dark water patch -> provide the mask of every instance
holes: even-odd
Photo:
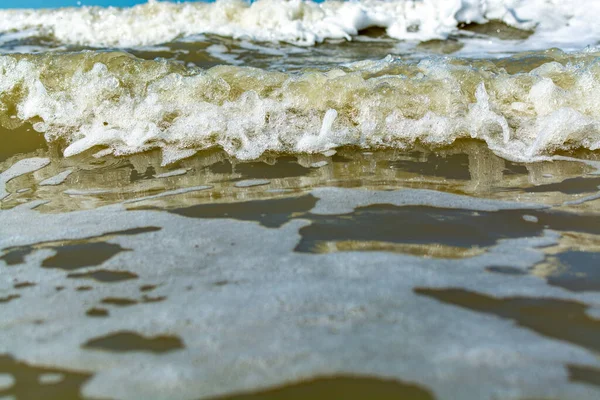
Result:
[[[115,283],[139,278],[137,274],[126,271],[114,271],[101,269],[93,271],[84,273],[72,273],[67,275],[67,278],[76,279],[91,279],[99,282],[108,283]]]
[[[102,235],[100,236],[130,236],[159,231],[163,228],[158,227],[150,226],[148,227],[143,227],[117,231],[109,232]]]
[[[222,218],[232,219],[246,221],[255,221],[268,228],[279,228],[294,217],[298,213],[305,213],[315,207],[317,200],[313,195],[306,195],[301,197],[289,198],[284,198],[268,200],[261,200],[233,203],[203,204],[189,207],[170,210],[168,212],[179,215],[192,218],[205,218],[209,219]]]
[[[5,297],[0,297],[0,303],[7,303],[12,301],[21,297],[20,295],[16,294],[12,295],[9,295]]]
[[[167,297],[165,296],[150,297],[145,295],[142,298],[142,302],[145,303],[152,303],[161,302],[167,299]]]
[[[104,304],[112,305],[122,307],[131,306],[139,303],[138,302],[138,301],[133,299],[121,297],[108,297],[101,300],[101,303]]]
[[[92,242],[90,243],[81,243],[61,246],[53,248],[57,254],[44,260],[41,265],[46,268],[54,268],[66,270],[74,270],[86,267],[95,266],[99,265],[112,258],[117,254],[127,250],[116,244],[101,242]]]
[[[138,181],[143,180],[153,179],[156,174],[156,169],[152,166],[148,166],[144,172],[142,173],[138,172],[132,165],[132,169],[130,175],[130,183],[134,183]]]
[[[0,391],[0,396],[13,397],[20,400],[36,399],[53,400],[74,400],[83,399],[81,392],[81,388],[92,376],[84,372],[70,371],[54,368],[32,366],[26,363],[18,361],[9,355],[0,355],[0,373],[5,374],[10,374],[14,380],[14,384],[10,387]],[[50,382],[45,382],[44,375],[59,375],[61,379]]]
[[[385,28],[377,27],[367,27],[369,28],[361,29],[357,32],[359,36],[365,36],[371,38],[377,39],[388,37],[387,35],[387,31]]]
[[[109,232],[96,236],[81,239],[47,242],[43,242],[31,245],[12,247],[3,250],[3,254],[0,259],[5,261],[8,266],[25,263],[25,257],[34,251],[40,249],[49,249],[54,250],[57,254],[45,260],[42,265],[49,268],[58,268],[68,270],[98,265],[114,256],[118,253],[126,250],[117,245],[104,242],[114,236],[129,236],[158,231],[160,227],[150,226],[125,230]],[[87,257],[88,252],[92,257]]]
[[[65,289],[65,287],[63,286],[59,286],[55,287],[55,289],[58,293],[59,292]]]
[[[109,316],[109,312],[107,309],[95,307],[91,308],[86,311],[86,315],[90,317],[107,317]]]
[[[4,255],[0,256],[0,260],[3,260],[6,264],[10,266],[12,265],[16,265],[24,263],[24,258],[32,252],[32,247],[18,247],[20,248],[6,249]]]
[[[76,291],[82,292],[85,291],[89,291],[93,290],[93,287],[89,286],[80,286],[76,288]]]
[[[495,37],[504,40],[524,40],[530,37],[533,33],[533,31],[525,30],[512,27],[501,21],[497,20],[491,20],[483,24],[473,23],[466,24],[464,23],[459,24],[459,29],[466,31],[482,35]]]
[[[529,173],[528,169],[523,165],[508,161],[504,161],[505,166],[503,170],[503,174],[507,176],[522,175],[527,176]]]
[[[17,120],[12,120],[8,119],[3,121],[4,117],[0,116],[0,143],[3,143],[0,147],[0,162],[2,162],[17,154],[23,154],[32,153],[39,149],[47,149],[47,144],[43,134],[36,131],[32,128],[30,124],[25,124],[13,130],[3,128],[4,122],[9,124],[16,123]]]
[[[576,214],[565,212],[541,211],[527,211],[526,215],[535,217],[539,221],[535,224],[541,225],[548,229],[559,231],[567,231],[593,234],[600,235],[600,215],[594,214]],[[534,225],[531,222],[526,222]]]
[[[157,285],[152,285],[148,284],[150,285],[144,285],[140,286],[139,290],[142,292],[148,292],[153,290],[157,288],[159,286]]]
[[[229,65],[230,63],[220,58],[213,57],[206,49],[212,44],[226,44],[229,49],[233,49],[232,42],[237,47],[238,43],[229,41],[228,38],[222,38],[217,36],[205,35],[202,39],[198,39],[191,42],[172,42],[168,43],[168,49],[147,48],[141,49],[132,48],[126,50],[137,57],[149,60],[155,60],[158,58],[175,60],[179,61],[183,65],[194,64],[203,69],[207,69],[219,65]]]
[[[291,157],[278,157],[275,163],[270,164],[263,162],[253,162],[236,164],[233,168],[233,172],[242,175],[241,179],[269,179],[287,178],[307,176],[310,173],[311,169],[298,164],[295,158]]]
[[[295,250],[301,252],[318,252],[324,243],[356,242],[395,243],[421,245],[436,244],[465,249],[487,247],[497,244],[498,240],[541,236],[546,229],[600,234],[600,216],[540,210],[503,210],[490,212],[461,209],[447,209],[428,206],[398,206],[387,204],[377,204],[356,208],[352,213],[337,215],[320,215],[306,214],[301,217],[311,220],[313,224],[299,229],[302,238]],[[534,217],[536,223],[525,220],[524,216]]]
[[[528,273],[518,268],[506,266],[491,266],[485,268],[486,271],[494,273],[510,275],[525,275]]]
[[[352,214],[316,216],[311,214],[312,224],[300,229],[302,239],[295,250],[302,252],[309,252],[318,247],[319,243],[345,241],[402,243],[413,244],[442,244],[448,246],[467,248],[475,246],[485,247],[493,245],[501,239],[541,235],[544,227],[524,222],[520,212],[479,212],[457,209],[446,209],[424,206],[397,206],[384,204],[356,208]]]
[[[581,251],[567,251],[569,252],[559,253],[556,257],[561,266],[557,271],[547,277],[547,282],[551,285],[561,287],[574,292],[596,291],[600,291],[600,253],[587,252]]]
[[[265,179],[269,180],[274,179],[290,178],[306,176],[310,174],[311,169],[300,165],[294,157],[287,157],[283,156],[277,158],[274,162],[270,163],[264,162],[257,162],[233,163],[228,160],[224,160],[211,165],[207,169],[214,174],[233,175],[240,175],[234,180],[261,179]]]
[[[334,399],[355,400],[373,399],[382,400],[431,400],[436,399],[429,390],[413,384],[392,380],[387,380],[369,377],[349,376],[319,378],[266,390],[260,392],[219,397],[218,400],[326,400]]]
[[[600,215],[567,213],[548,210],[524,210],[474,211],[466,209],[450,209],[427,206],[398,206],[387,204],[377,204],[356,208],[352,213],[337,215],[310,215],[310,210],[316,206],[317,199],[310,194],[301,197],[246,201],[247,202],[202,204],[184,208],[173,209],[168,212],[187,217],[212,219],[223,218],[258,222],[265,227],[278,228],[290,220],[300,218],[310,220],[312,224],[301,229],[302,238],[296,250],[302,252],[316,252],[324,243],[357,242],[388,243],[412,245],[429,245],[433,244],[466,249],[489,247],[504,239],[541,236],[545,229],[600,234]]]
[[[390,163],[390,167],[406,172],[414,173],[425,176],[437,177],[455,180],[471,180],[469,169],[469,159],[467,154],[459,154],[443,156],[438,154],[425,154],[418,152],[407,154],[411,158],[407,160],[399,160]]]
[[[544,336],[568,342],[596,352],[600,352],[600,320],[592,318],[586,314],[587,305],[574,301],[545,298],[515,297],[499,298],[460,289],[445,289],[415,288],[415,293],[435,299],[446,304],[450,304],[474,311],[493,315],[515,321],[518,325],[532,330]]]
[[[36,286],[36,284],[31,282],[22,282],[20,283],[15,284],[12,286],[16,289],[20,289],[32,287]]]
[[[576,365],[566,365],[569,373],[569,381],[576,382],[588,384],[596,386],[600,386],[600,369],[595,368],[586,366]]]
[[[184,65],[192,63],[199,67],[206,69],[219,65],[228,64],[226,61],[212,57],[205,49],[213,43],[220,44],[218,37],[213,38],[207,35],[201,39],[194,40],[194,42],[170,42],[167,49],[148,48],[140,49],[133,48],[127,50],[137,57],[149,60],[154,60],[158,58],[165,59],[175,59],[179,61]]]
[[[4,250],[4,254],[0,258],[2,260],[9,266],[21,264],[25,262],[25,257],[32,253],[34,249],[33,246],[25,246],[23,247],[9,248]]]
[[[458,51],[464,47],[464,43],[454,39],[450,38],[443,40],[430,40],[423,42],[419,43],[416,47],[417,50],[422,51],[439,54],[450,54],[454,53]]]
[[[34,246],[25,246],[21,247],[8,248],[4,250],[4,255],[0,256],[0,260],[2,260],[9,266],[21,264],[25,262],[25,257],[32,253],[34,250]]]
[[[207,167],[207,169],[211,172],[215,174],[219,174],[228,175],[233,174],[233,166],[231,162],[227,160],[223,160],[215,163]]]
[[[353,161],[353,158],[347,157],[338,153],[337,153],[332,156],[331,157],[331,161],[334,163],[349,163]]]
[[[116,352],[131,352],[138,351],[158,353],[164,353],[185,348],[184,344],[181,339],[175,336],[163,335],[152,337],[147,337],[132,331],[121,331],[104,336],[92,339],[82,345],[83,348],[94,349]]]
[[[526,189],[526,192],[533,193],[558,192],[571,195],[577,194],[594,193],[600,191],[599,187],[600,185],[600,178],[588,178],[579,177],[567,179],[559,183],[544,184]]]

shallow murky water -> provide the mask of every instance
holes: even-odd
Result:
[[[0,299],[3,356],[0,363],[0,394],[27,399],[43,394],[44,398],[233,398],[237,399],[344,398],[468,399],[485,398],[596,398],[598,394],[599,273],[595,269],[600,242],[599,181],[595,153],[575,153],[553,161],[528,164],[510,162],[496,156],[480,141],[463,141],[443,150],[371,151],[345,147],[325,155],[267,155],[251,162],[236,160],[218,151],[203,152],[165,167],[158,152],[150,152],[124,157],[93,158],[88,152],[70,159],[24,130],[21,141],[4,150],[1,164],[3,192],[0,215],[3,280]]]
[[[262,0],[252,3],[219,1],[212,5],[152,2],[132,9],[74,8],[59,10],[0,10],[0,399],[456,399],[467,400],[600,399],[600,113],[600,70],[595,2],[497,1],[453,4],[449,1],[281,2]]]

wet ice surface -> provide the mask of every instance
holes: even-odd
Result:
[[[35,388],[60,387],[77,396],[96,398],[207,398],[261,390],[315,378],[332,377],[373,377],[400,382],[426,398],[450,399],[597,398],[600,299],[593,266],[600,232],[592,202],[573,208],[561,206],[565,200],[591,194],[586,190],[572,190],[569,182],[555,188],[548,180],[565,181],[551,165],[523,166],[502,164],[500,178],[493,172],[499,163],[474,152],[436,160],[420,155],[384,156],[399,180],[393,188],[383,175],[368,176],[364,166],[379,159],[377,154],[329,156],[327,166],[316,170],[309,166],[325,159],[281,159],[272,163],[241,163],[220,159],[205,167],[173,166],[174,174],[137,163],[128,173],[128,188],[137,183],[163,182],[160,190],[133,192],[131,197],[113,198],[77,170],[56,186],[32,185],[58,175],[66,166],[37,164],[10,182],[0,215],[1,236],[0,327],[2,331],[0,373],[6,374],[0,394],[30,396]],[[592,182],[594,170],[580,162],[561,166]],[[374,188],[343,188],[353,182],[339,170],[363,170],[349,175],[367,180]],[[22,370],[30,371],[37,386],[27,390]],[[100,172],[108,177],[124,168],[119,162]],[[421,167],[430,171],[417,182],[411,174]],[[489,188],[514,185],[508,193]],[[23,186],[34,187],[32,192],[17,193]],[[319,379],[308,386],[319,390]]]

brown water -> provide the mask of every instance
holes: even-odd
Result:
[[[44,166],[0,177],[7,193],[0,205],[0,341],[0,396],[28,399],[130,398],[301,399],[593,399],[599,397],[600,291],[600,200],[599,153],[582,149],[557,154],[552,160],[529,163],[510,162],[494,154],[484,141],[460,140],[446,147],[416,146],[409,150],[338,148],[332,152],[309,154],[265,154],[253,161],[235,159],[219,149],[206,150],[165,166],[158,150],[123,156],[94,157],[98,147],[72,157],[63,157],[65,142],[48,143],[27,123],[13,130],[0,128],[0,171],[5,172],[24,160],[48,158]],[[264,68],[293,70],[310,62],[324,69],[339,45],[331,42],[308,52],[289,53],[281,64],[267,51],[259,58],[248,43],[207,36],[205,47],[178,42],[165,51],[133,50],[141,58],[164,57],[208,68],[223,61],[205,50],[211,45],[225,43],[238,62]],[[564,57],[551,51],[506,59],[469,61],[475,68],[504,68],[513,74]],[[359,41],[343,45],[347,59],[336,57],[335,64],[389,51],[394,44],[383,40],[372,46]],[[459,43],[451,41],[420,43],[421,52],[454,52]],[[520,33],[499,25],[485,27],[510,38]],[[490,34],[470,25],[476,34]]]
[[[303,223],[294,251],[318,256],[347,253],[405,255],[443,262],[455,260],[452,268],[461,268],[461,261],[481,257],[501,242],[544,236],[548,230],[559,234],[554,244],[540,250],[547,256],[526,268],[506,261],[486,262],[483,275],[505,277],[507,282],[540,277],[553,287],[564,288],[559,299],[541,295],[500,296],[477,292],[477,282],[464,289],[455,282],[414,287],[415,295],[516,322],[521,328],[551,339],[571,343],[596,355],[600,345],[598,320],[586,311],[595,306],[594,293],[598,291],[597,251],[600,246],[600,227],[595,200],[574,205],[569,203],[597,193],[600,182],[590,164],[568,160],[531,164],[515,164],[497,157],[479,142],[463,142],[441,151],[395,151],[367,152],[350,148],[340,149],[335,155],[269,156],[254,162],[238,162],[217,151],[202,154],[163,168],[155,153],[97,159],[84,155],[69,160],[43,145],[36,135],[26,131],[8,147],[3,147],[1,170],[6,170],[20,159],[49,156],[50,164],[40,170],[10,179],[5,186],[9,194],[2,202],[3,213],[33,201],[40,201],[34,213],[55,215],[78,212],[121,203],[128,210],[156,211],[199,221],[241,221],[275,231],[296,220]],[[80,323],[127,318],[128,310],[164,303],[168,311],[173,293],[166,282],[179,279],[177,269],[163,271],[164,279],[148,279],[142,265],[150,261],[145,254],[120,241],[143,241],[159,249],[168,244],[169,235],[157,242],[149,236],[165,229],[149,220],[147,225],[124,229],[100,228],[101,234],[83,237],[66,233],[59,238],[4,247],[1,258],[6,273],[36,262],[43,269],[62,271],[48,282],[34,274],[26,282],[17,278],[2,290],[2,310],[9,305],[17,307],[25,296],[34,304],[48,301],[60,308],[85,294],[98,292],[97,302],[83,301],[84,319]],[[359,377],[334,368],[322,378],[301,373],[302,381],[273,389],[219,398],[251,399],[334,398],[380,398],[427,399],[436,398],[425,382],[441,378],[422,376],[419,384]],[[7,352],[0,366],[0,373],[10,375],[13,382],[0,390],[19,399],[48,398],[58,399],[95,398],[81,393],[81,387],[93,377],[97,366],[61,361],[50,367],[48,358],[40,364],[22,361]],[[85,330],[92,334],[80,345],[83,352],[114,354],[186,354],[187,345],[175,326],[163,323],[162,334],[142,333],[127,329],[107,332],[95,323]],[[360,188],[360,192],[392,194],[399,190],[418,190],[424,204],[394,204],[368,197],[350,211],[313,213],[322,195],[315,188]],[[426,191],[469,196],[476,206],[478,199],[523,204],[521,209],[479,210],[450,201],[447,208],[429,199]],[[598,369],[583,362],[565,363],[570,381],[596,386]],[[213,291],[239,286],[243,282],[214,272]],[[29,323],[61,327],[59,316],[46,315]],[[67,169],[72,172],[58,185],[39,185],[43,181]],[[20,326],[26,322],[5,314],[2,325]],[[203,256],[215,259],[226,250],[216,247]],[[68,358],[69,347],[52,345],[63,353],[59,359]],[[237,242],[244,234],[227,244],[232,250],[246,244]],[[3,235],[11,236],[14,226],[3,224]],[[595,161],[596,154],[573,155]],[[182,289],[192,293],[197,290],[192,283]],[[570,299],[568,292],[590,296]],[[41,341],[34,346],[43,354],[45,346]],[[126,263],[119,262],[120,255],[129,253]],[[43,253],[48,255],[35,261],[30,258]],[[295,369],[290,359],[283,368]],[[230,329],[236,329],[235,320],[229,321]],[[360,349],[347,347],[348,355]],[[317,257],[310,268],[319,268]],[[360,307],[378,308],[369,302]],[[383,327],[376,334],[389,335]],[[269,286],[261,288],[268,296]]]

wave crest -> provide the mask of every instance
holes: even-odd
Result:
[[[410,148],[417,143],[435,147],[448,145],[461,138],[477,138],[485,141],[495,153],[505,158],[522,161],[532,161],[562,150],[582,147],[594,150],[600,147],[600,66],[595,54],[562,56],[561,62],[547,62],[527,73],[510,74],[488,62],[478,66],[456,59],[430,59],[412,63],[391,57],[378,61],[363,61],[327,71],[290,74],[244,67],[222,66],[201,70],[163,61],[144,61],[124,53],[86,53],[0,56],[0,124],[9,127],[28,122],[49,141],[63,140],[68,145],[63,153],[68,157],[98,146],[106,148],[100,154],[128,154],[161,147],[166,164],[202,149],[217,147],[240,159],[255,159],[265,152],[316,153],[347,145],[365,148]]]
[[[465,23],[485,23],[489,20],[498,20],[515,27],[525,29],[536,29],[537,33],[532,41],[559,43],[574,40],[584,45],[596,43],[600,37],[600,29],[594,18],[600,11],[600,4],[594,0],[486,0],[362,0],[345,2],[330,0],[320,3],[304,0],[260,0],[250,3],[240,0],[218,0],[214,3],[175,3],[154,1],[128,8],[85,7],[41,10],[0,10],[0,32],[33,30],[31,34],[51,35],[62,43],[102,47],[127,47],[151,45],[169,42],[177,38],[205,33],[237,38],[246,38],[263,41],[280,41],[307,46],[311,46],[329,39],[350,39],[364,29],[371,27],[384,27],[389,36],[396,39],[421,41],[446,38],[457,31],[459,25]]]

